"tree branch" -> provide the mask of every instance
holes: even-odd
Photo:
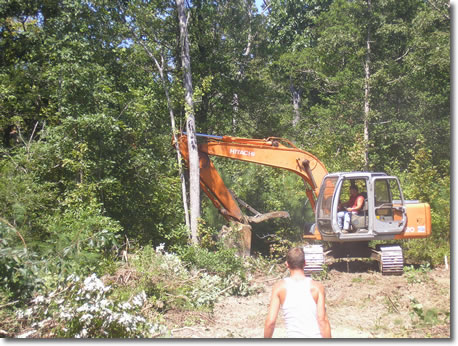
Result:
[[[445,19],[450,20],[450,16],[447,14],[442,13],[441,9],[436,6],[431,0],[427,0],[428,3],[438,12],[442,15]],[[450,7],[450,2],[446,2],[449,4],[447,4],[448,10]]]
[[[0,217],[0,222],[4,223],[5,224],[10,228],[15,231],[22,241],[23,244],[25,249],[27,249],[27,246],[23,237],[19,231],[5,219]]]

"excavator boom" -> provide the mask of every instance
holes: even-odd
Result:
[[[265,139],[251,139],[226,136],[216,136],[199,134],[196,136],[208,138],[198,145],[199,155],[200,181],[202,189],[212,201],[226,219],[233,219],[239,222],[243,221],[243,214],[208,156],[217,156],[279,168],[288,170],[298,175],[303,179],[306,189],[306,193],[314,211],[315,204],[323,178],[328,173],[323,163],[313,155],[296,147],[289,141],[285,139],[273,137]],[[189,158],[186,133],[178,136],[177,144],[184,159],[187,163]]]

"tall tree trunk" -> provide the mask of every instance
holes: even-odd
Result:
[[[292,123],[293,127],[296,127],[300,120],[300,108],[301,96],[299,91],[294,85],[292,81],[290,81],[290,89],[292,97],[292,99],[294,114]]]
[[[174,143],[178,143],[176,134],[177,133],[174,114],[167,85],[163,71],[164,61],[163,56],[161,56],[162,65],[159,65],[158,61],[154,57],[154,60],[159,71],[160,75],[163,85],[169,111],[169,112]],[[179,172],[182,188],[182,197],[185,216],[185,222],[188,230],[190,230],[190,219],[188,207],[187,194],[186,184],[182,165],[181,154],[177,144],[175,147],[177,155],[178,166]]]
[[[251,26],[252,18],[252,5],[251,1],[249,1],[245,0],[244,4],[247,11],[247,14],[249,19],[247,44],[244,54],[243,52],[243,56],[245,56],[249,57],[251,53],[252,42],[253,38],[252,31],[252,24]]]
[[[252,1],[244,0],[245,8],[247,12],[248,22],[248,29],[247,44],[245,49],[242,55],[244,57],[239,65],[239,69],[236,76],[238,82],[244,81],[245,76],[245,66],[248,61],[252,59],[251,56],[252,42],[254,38],[252,31],[252,19],[253,15],[252,10]],[[239,106],[239,98],[238,93],[233,93],[232,106],[233,111],[232,116],[232,130],[234,133],[237,131],[237,127]]]
[[[181,56],[183,71],[183,79],[185,91],[185,102],[186,124],[189,153],[189,170],[190,192],[190,215],[191,237],[192,243],[196,244],[198,241],[197,234],[198,220],[200,216],[200,189],[199,166],[199,162],[197,142],[195,127],[195,121],[192,95],[193,95],[189,46],[189,42],[187,26],[187,18],[184,4],[184,0],[176,0],[180,28]]]
[[[371,50],[371,38],[370,25],[368,22],[367,31],[366,51],[365,68],[365,87],[364,104],[364,160],[365,170],[369,170],[369,158],[368,154],[369,148],[369,124],[370,102],[370,66],[371,62],[370,58]],[[371,0],[367,0],[369,19],[371,15]]]
[[[236,93],[233,94],[232,108],[233,112],[232,113],[232,129],[233,133],[236,133],[237,127],[238,114],[239,106],[239,101],[238,94]]]

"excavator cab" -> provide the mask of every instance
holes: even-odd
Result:
[[[406,211],[404,207],[404,200],[398,179],[394,177],[381,173],[357,172],[353,173],[337,173],[327,175],[323,181],[317,203],[316,226],[324,241],[365,241],[379,239],[386,239],[402,232],[405,228],[407,220]],[[364,197],[364,202],[360,210],[351,214],[350,232],[346,233],[342,232],[338,222],[338,213],[343,211],[341,205],[350,199],[349,187],[356,187],[358,195]]]
[[[354,172],[352,173],[339,173],[329,174],[324,177],[316,205],[316,222],[313,231],[315,238],[328,242],[333,245],[324,252],[322,245],[305,246],[304,251],[307,259],[311,265],[304,270],[311,273],[319,271],[325,260],[325,256],[331,256],[335,258],[368,257],[375,259],[379,262],[380,270],[383,274],[390,274],[401,275],[403,271],[403,252],[399,244],[378,244],[376,248],[370,248],[368,245],[371,240],[395,240],[421,238],[428,237],[431,233],[431,216],[429,204],[413,200],[404,200],[399,181],[396,177],[387,175],[384,173]],[[349,186],[357,186],[360,194],[365,198],[363,206],[357,213],[351,216],[351,230],[347,233],[343,233],[338,223],[339,204],[349,199]]]

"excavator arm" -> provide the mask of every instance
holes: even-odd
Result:
[[[314,211],[315,203],[323,179],[327,172],[324,164],[313,155],[294,146],[290,141],[280,138],[271,137],[266,139],[251,139],[226,136],[215,136],[198,134],[197,136],[206,137],[208,141],[198,144],[200,175],[200,184],[202,189],[221,213],[226,219],[246,223],[246,219],[230,191],[229,191],[209,157],[210,156],[217,156],[279,168],[288,170],[298,175],[303,179],[307,196]],[[186,134],[180,134],[176,143],[185,161],[188,162],[189,156]]]

